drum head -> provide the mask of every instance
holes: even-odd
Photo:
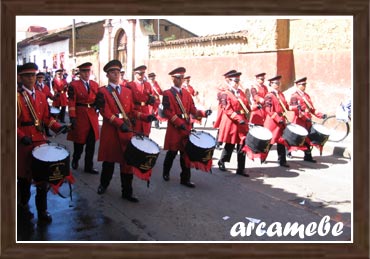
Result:
[[[216,143],[216,139],[210,134],[206,132],[202,131],[198,131],[190,134],[189,138],[190,142],[194,144],[194,145],[202,148],[207,149],[215,147]]]
[[[60,110],[59,109],[55,107],[51,107],[50,109],[50,113],[53,114],[59,114],[60,112]]]
[[[42,145],[35,147],[32,152],[32,155],[37,159],[44,162],[50,162],[59,161],[65,159],[69,156],[69,152],[63,146],[56,144],[42,144]]]
[[[320,124],[313,124],[312,127],[318,132],[324,135],[329,136],[330,134],[330,130],[324,126]]]
[[[250,127],[249,134],[250,134],[258,139],[263,140],[271,140],[272,138],[272,134],[270,130],[264,127],[260,126],[255,126],[251,128]]]
[[[297,124],[292,123],[288,125],[287,124],[287,128],[292,132],[300,136],[306,136],[308,135],[308,131],[303,127]]]
[[[147,137],[143,136],[145,137],[134,136],[131,140],[132,145],[134,146],[141,151],[142,151],[148,154],[156,154],[160,153],[160,149],[157,143]]]

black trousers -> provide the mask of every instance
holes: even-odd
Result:
[[[85,161],[84,170],[87,171],[91,171],[93,168],[93,160],[95,149],[95,136],[93,128],[91,127],[86,140],[85,157]],[[78,161],[81,157],[83,150],[84,144],[82,144],[74,142],[74,147],[73,160],[77,160]]]
[[[100,179],[100,183],[103,187],[107,188],[109,185],[111,181],[114,171],[115,163],[111,162],[107,162],[105,160],[102,164],[102,170]],[[120,175],[122,194],[122,195],[127,196],[132,196],[133,190],[132,188],[133,174],[129,174],[123,173],[121,171]]]
[[[237,170],[241,171],[245,169],[246,157],[246,155],[244,151],[242,151],[242,149],[244,145],[238,144],[236,144],[225,143],[223,150],[221,154],[220,161],[225,162],[230,162],[231,157],[234,149],[236,145],[237,153]]]
[[[286,149],[284,145],[278,143],[277,146],[278,161],[281,163],[285,163],[286,161]]]
[[[25,207],[27,206],[31,196],[31,190],[30,192],[31,185],[31,181],[25,178],[18,178],[17,181],[17,185],[19,193],[19,202],[21,206]],[[35,201],[36,207],[38,212],[43,212],[47,210],[47,199],[48,185],[45,181],[44,183],[40,183],[36,185],[36,192]]]
[[[61,106],[60,112],[59,114],[59,118],[60,122],[65,123],[65,116],[66,110],[66,106]],[[60,108],[59,106],[58,108]]]
[[[163,170],[163,174],[165,174],[169,175],[171,169],[173,164],[173,162],[178,152],[179,151],[174,151],[168,150],[164,161]],[[182,171],[180,175],[181,180],[182,182],[186,182],[190,181],[191,176],[191,172],[190,168],[186,166],[184,158],[184,152],[180,151],[180,164]]]

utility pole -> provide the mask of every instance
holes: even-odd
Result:
[[[75,24],[75,19],[73,19],[72,28],[72,53],[74,65],[75,68],[76,65],[76,41]]]

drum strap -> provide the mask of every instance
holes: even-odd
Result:
[[[129,121],[129,120],[123,108],[121,103],[118,98],[113,88],[109,85],[107,88],[110,93],[112,94],[113,98],[114,99],[119,110],[122,115],[122,116],[125,121]]]
[[[312,112],[310,111],[314,108],[312,106],[305,97],[305,96],[298,93],[302,98],[304,101],[310,112]]]
[[[237,99],[240,104],[246,115],[250,112],[249,111],[243,101],[238,97],[237,98]]]
[[[287,110],[281,99],[279,95],[279,93],[277,93],[273,92],[273,93],[276,97],[278,99],[279,103],[282,108],[284,112],[283,115],[285,118],[288,123],[289,121],[286,114],[287,114]]]
[[[34,124],[37,130],[41,132],[43,132],[43,127],[41,126],[35,111],[33,106],[29,98],[27,93],[24,90],[22,93],[27,104],[29,108],[31,114],[34,120]]]
[[[70,182],[68,182],[69,186],[70,201],[72,202],[72,187]],[[66,196],[62,195],[59,191],[59,189],[57,193],[61,198],[64,198],[62,199],[68,198]],[[49,188],[50,190],[50,187]]]
[[[189,122],[189,115],[187,114],[182,102],[178,94],[178,93],[175,92],[177,91],[172,89],[170,90],[175,97],[176,100],[180,108],[180,110],[181,110],[186,121]]]
[[[154,84],[150,86],[152,86],[152,88],[157,95],[160,96],[160,95],[157,90],[154,86]]]

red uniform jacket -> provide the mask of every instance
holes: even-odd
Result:
[[[190,85],[184,85],[184,83],[181,87],[181,88],[186,90],[187,91],[192,95],[190,96],[196,96],[196,92],[192,86]]]
[[[67,89],[67,81],[64,79],[58,80],[60,79],[54,78],[52,82],[52,85],[55,97],[52,105],[55,107],[63,106],[67,106],[67,97],[66,93]]]
[[[317,112],[313,105],[312,101],[310,97],[307,93],[303,92],[296,91],[296,92],[292,94],[290,102],[291,108],[295,113],[294,120],[293,118],[293,123],[295,123],[304,127],[308,130],[312,127],[312,122],[306,120],[312,118],[312,114],[318,118],[322,118],[323,114],[319,112]],[[302,106],[300,107],[302,108],[298,109],[298,105]],[[309,105],[306,104],[308,103]]]
[[[264,98],[268,92],[268,88],[264,85],[260,86],[256,85],[252,85],[254,86],[251,86],[251,94],[253,101],[252,110],[250,118],[250,123],[263,126],[264,122],[266,116],[265,111],[262,107],[262,109],[258,109],[257,105],[260,104],[263,108],[264,104]]]
[[[175,98],[175,94],[178,94],[177,90],[173,86],[172,88],[164,91],[162,104],[163,104],[164,113],[168,121],[164,144],[164,150],[178,151],[179,150],[184,151],[185,144],[188,137],[190,133],[191,127],[190,120],[186,121],[186,120]],[[191,95],[186,91],[182,91],[181,95],[179,94],[179,96],[186,112],[190,119],[190,115],[193,115],[197,117],[206,117],[205,112],[200,110],[197,110],[195,106]],[[180,125],[185,125],[187,130],[180,129]]]
[[[265,127],[271,131],[273,136],[270,143],[272,144],[277,143],[278,139],[281,137],[286,126],[286,121],[284,116],[283,115],[284,111],[276,95],[276,92],[269,92],[265,97],[265,108],[266,116],[264,124],[264,128]],[[278,95],[287,110],[289,110],[289,107],[287,103],[284,95],[282,92],[278,92]],[[280,123],[278,122],[282,120],[285,122],[283,124],[279,124]]]
[[[55,132],[60,131],[61,126],[54,118],[49,115],[49,107],[44,94],[40,91],[35,91],[35,101],[24,89],[20,88],[17,93],[17,163],[17,177],[32,179],[31,167],[32,157],[32,152],[33,148],[45,143],[47,139],[44,133],[37,130],[34,125],[24,125],[27,124],[32,124],[34,121],[28,106],[24,98],[23,93],[27,94],[35,111],[39,121],[50,128]],[[25,136],[32,138],[33,144],[26,146],[19,141]]]
[[[103,118],[103,124],[101,130],[100,144],[98,154],[98,161],[104,161],[116,163],[121,163],[121,173],[132,173],[129,166],[125,163],[124,155],[127,146],[133,136],[133,132],[122,132],[120,128],[124,121],[119,116],[120,111],[110,91],[115,91],[112,87],[108,86],[99,88],[99,92],[103,93],[105,101],[105,106],[99,110]],[[129,119],[134,118],[137,120],[147,120],[147,114],[142,114],[135,110],[132,93],[127,87],[121,87],[120,95],[116,93],[126,114]]]
[[[154,95],[151,85],[147,82],[143,82],[143,84],[137,81],[131,81],[128,85],[132,92],[135,109],[140,112],[146,114],[148,114],[152,111],[149,107],[154,105],[148,105],[147,103],[150,97]],[[136,121],[136,122],[134,126],[134,130],[137,132],[142,132],[145,136],[149,136],[151,127],[151,122],[141,121]]]
[[[151,110],[150,109],[150,113],[156,115],[154,116],[159,117],[158,114],[158,108],[161,102],[160,96],[164,95],[163,94],[163,92],[159,85],[157,81],[155,81],[153,85],[150,82],[152,89],[153,95],[155,96],[156,100],[153,106],[150,106]]]
[[[89,132],[91,127],[93,128],[95,137],[95,141],[99,139],[99,131],[98,114],[93,106],[89,106],[94,103],[99,86],[95,81],[89,80],[89,85],[90,89],[89,94],[82,80],[71,81],[70,85],[74,90],[74,95],[69,97],[69,102],[68,106],[70,118],[76,118],[76,124],[74,128],[69,133],[68,131],[67,140],[82,144],[85,144]]]
[[[48,98],[52,100],[53,98],[53,94],[51,92],[49,87],[45,84],[41,84],[41,85],[37,83],[36,83],[35,87],[38,91],[39,90],[45,94],[46,98]]]
[[[219,134],[218,141],[231,144],[242,144],[248,131],[248,120],[247,115],[251,110],[249,103],[243,91],[237,90],[239,97],[237,97],[234,93],[232,89],[224,91],[221,95],[221,101],[223,109],[222,116],[219,128]],[[246,106],[247,112],[245,111],[239,101],[239,100]],[[240,124],[241,120],[245,122],[245,124]]]

